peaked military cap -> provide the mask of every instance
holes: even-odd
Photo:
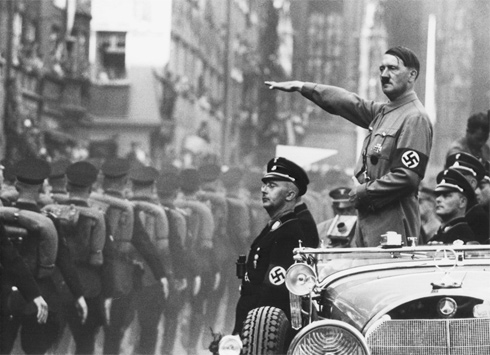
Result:
[[[267,166],[267,170],[265,174],[262,179],[262,181],[272,180],[276,180],[289,181],[294,183],[298,187],[300,196],[304,194],[307,190],[307,185],[309,184],[309,180],[307,175],[305,171],[299,166],[293,162],[285,158],[281,157],[277,157],[270,160]]]
[[[177,171],[169,170],[164,170],[157,179],[156,184],[157,193],[160,195],[166,196],[170,195],[178,190],[180,186],[180,180],[179,175]]]
[[[83,187],[89,187],[97,180],[98,170],[94,165],[87,161],[81,161],[72,164],[66,168],[66,175],[68,182],[72,185]]]
[[[198,190],[201,182],[200,179],[199,171],[197,169],[193,168],[189,168],[181,171],[180,176],[180,187],[183,191],[188,192],[193,192]]]
[[[349,200],[349,194],[351,190],[350,188],[346,187],[338,187],[329,192],[329,196],[332,198],[332,202],[334,203],[338,203],[340,208],[351,206],[351,202]]]
[[[126,176],[128,173],[130,168],[130,164],[127,159],[117,158],[112,159],[107,159],[103,164],[101,168],[102,173],[105,177],[114,178],[118,178]]]
[[[224,186],[227,187],[232,187],[237,186],[239,185],[241,181],[243,176],[243,172],[241,168],[237,167],[231,167],[223,173],[222,173],[221,177],[221,181],[222,181]]]
[[[36,158],[29,158],[18,161],[13,167],[13,173],[16,177],[18,181],[28,184],[35,185],[43,183],[45,179],[49,177],[51,170],[50,165],[47,161]]]
[[[474,198],[474,191],[471,185],[461,172],[453,168],[450,168],[440,172],[437,176],[437,185],[435,189],[436,194],[449,191],[458,192],[462,193],[469,198]]]
[[[153,183],[157,180],[158,176],[159,175],[158,170],[153,167],[149,166],[143,166],[132,169],[129,174],[129,178],[133,181],[131,182],[141,185],[149,185]]]
[[[478,181],[482,180],[485,174],[485,169],[483,163],[479,159],[472,155],[464,152],[459,152],[451,155],[447,158],[446,163],[446,169],[451,168],[456,169],[460,171],[464,174],[470,174],[474,176]]]
[[[200,167],[199,168],[199,175],[202,182],[208,182],[215,181],[220,176],[221,172],[221,167],[217,164],[206,164]]]
[[[68,159],[63,158],[58,160],[51,162],[50,167],[51,165],[51,172],[49,176],[50,179],[56,179],[61,178],[65,176],[67,167],[70,166],[72,162]]]

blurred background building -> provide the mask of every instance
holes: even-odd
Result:
[[[339,85],[369,98],[385,100],[379,88],[378,63],[383,52],[392,45],[404,45],[418,52],[422,67],[416,90],[420,98],[431,110],[435,128],[434,147],[429,168],[432,175],[440,169],[449,143],[463,134],[469,114],[490,109],[490,2],[485,0],[169,0],[11,0],[0,2],[0,106],[1,112],[0,157],[10,159],[31,154],[55,158],[61,154],[76,159],[88,156],[128,156],[159,165],[169,161],[191,166],[210,159],[223,163],[262,164],[273,155],[277,144],[337,150],[337,154],[316,163],[312,170],[336,166],[342,169],[352,169],[364,134],[342,119],[332,117],[316,108],[299,95],[267,90],[262,81],[294,79]]]

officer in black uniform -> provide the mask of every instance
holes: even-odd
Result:
[[[66,171],[68,167],[72,164],[70,160],[62,158],[51,163],[51,172],[48,178],[48,183],[52,189],[49,192],[49,196],[52,201],[56,203],[60,203],[65,202],[68,198],[68,193],[66,188],[67,182]]]
[[[442,223],[438,231],[428,242],[429,245],[440,244],[452,244],[458,240],[463,243],[467,243],[475,240],[475,237],[465,218],[465,212],[467,208],[468,201],[474,198],[474,192],[472,187],[465,177],[455,169],[451,168],[439,173],[437,177],[437,185],[435,190],[436,196],[436,212]]]
[[[476,157],[468,153],[460,152],[448,156],[446,163],[446,168],[453,168],[462,174],[470,184],[474,192],[478,188],[478,184],[481,182],[485,175],[485,168],[483,163]],[[484,244],[487,242],[490,233],[489,226],[489,222],[490,216],[478,202],[475,194],[469,198],[466,214],[466,219],[476,238],[479,243]]]
[[[10,326],[12,338],[8,340],[13,346],[19,327],[21,327],[21,347],[28,354],[43,354],[51,347],[60,335],[60,322],[59,313],[60,309],[59,294],[53,277],[36,278],[36,281],[49,307],[49,314],[46,324],[38,323],[36,314],[30,313],[26,306],[26,314],[13,318]],[[18,162],[13,168],[17,179],[16,186],[19,192],[19,198],[12,206],[21,209],[41,213],[38,203],[39,199],[39,192],[44,181],[49,176],[50,168],[48,162],[38,159],[25,159]],[[81,322],[85,322],[87,315],[87,307],[83,293],[83,289],[76,269],[65,240],[58,232],[58,248],[55,263],[75,300],[75,305],[79,313]],[[24,239],[19,251],[23,257],[27,257],[23,253],[36,247],[28,243],[36,242],[38,236],[32,236]],[[58,221],[54,221],[56,226]]]
[[[270,220],[251,246],[246,263],[246,273],[243,278],[240,297],[236,309],[235,327],[232,334],[240,334],[245,320],[249,311],[262,306],[271,306],[281,308],[290,319],[289,293],[285,285],[286,270],[293,264],[293,249],[299,246],[300,240],[304,240],[303,227],[301,221],[293,211],[299,197],[306,192],[308,183],[307,176],[303,169],[291,161],[280,158],[275,158],[267,165],[268,169],[262,180],[262,205],[270,216]]]

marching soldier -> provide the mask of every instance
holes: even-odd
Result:
[[[127,183],[127,177],[129,170],[129,164],[127,160],[116,158],[105,161],[102,167],[103,179],[102,184],[103,194],[91,193],[92,204],[96,205],[105,210],[106,232],[109,239],[114,241],[114,249],[111,263],[109,263],[110,273],[113,277],[113,289],[114,297],[110,309],[109,322],[105,329],[104,354],[117,354],[125,331],[128,327],[133,317],[134,308],[132,308],[133,299],[143,260],[148,264],[153,274],[162,284],[164,294],[168,295],[168,283],[163,265],[139,218],[134,218],[134,212],[133,205],[125,198],[124,193]]]
[[[161,204],[163,206],[169,222],[169,246],[174,278],[170,285],[170,294],[164,306],[164,325],[161,354],[164,355],[172,355],[177,333],[177,326],[180,320],[179,314],[180,314],[184,305],[183,296],[183,292],[187,287],[189,280],[200,273],[196,268],[197,264],[194,261],[200,258],[199,254],[191,240],[188,236],[186,214],[182,209],[175,207],[175,201],[179,187],[179,178],[177,169],[166,169],[160,175],[156,184],[158,196]]]
[[[47,162],[37,159],[26,159],[18,162],[14,167],[14,172],[16,176],[16,186],[19,192],[19,197],[12,207],[20,210],[20,214],[24,211],[32,216],[37,216],[36,222],[45,225],[51,236],[49,241],[43,233],[28,231],[26,236],[20,240],[19,250],[25,262],[31,266],[31,271],[37,275],[36,281],[49,307],[47,322],[43,324],[39,323],[36,316],[27,304],[22,315],[13,316],[9,325],[9,331],[10,335],[8,339],[2,339],[6,347],[7,352],[11,351],[19,326],[21,330],[21,346],[25,353],[32,354],[41,354],[46,353],[60,335],[59,295],[52,274],[54,266],[39,264],[39,260],[53,260],[73,296],[80,320],[83,324],[87,316],[87,306],[83,294],[83,289],[76,269],[74,265],[65,239],[56,230],[52,220],[41,214],[41,210],[38,205],[39,197],[39,192],[45,179],[49,176],[50,168]],[[48,243],[52,248],[44,248]]]
[[[166,275],[173,281],[173,276],[169,242],[169,223],[165,211],[155,198],[155,183],[159,173],[155,168],[147,166],[141,166],[132,169],[129,175],[132,185],[132,196],[131,201],[134,205],[135,218],[139,218],[162,262],[165,266]],[[158,331],[158,327],[167,294],[164,294],[160,283],[150,272],[147,264],[143,262],[141,271],[142,277],[137,283],[141,283],[140,288],[135,292],[137,318],[140,326],[140,336],[135,347],[136,354],[154,354]]]
[[[110,281],[103,277],[101,272],[104,261],[104,249],[107,249],[106,242],[106,235],[104,215],[100,210],[89,206],[89,199],[92,184],[97,180],[98,170],[91,164],[87,162],[77,162],[67,167],[66,172],[68,198],[61,204],[45,205],[44,210],[58,215],[60,220],[60,230],[66,241],[81,281],[88,308],[88,316],[85,323],[81,323],[77,317],[77,310],[73,307],[72,296],[66,293],[63,294],[64,298],[63,303],[66,319],[74,338],[76,346],[75,354],[93,354],[95,347],[95,337],[100,327],[105,324],[104,305],[104,298],[108,298],[107,287]]]
[[[184,169],[180,174],[180,187],[182,194],[175,200],[175,205],[185,210],[188,217],[188,237],[192,246],[191,249],[196,251],[198,256],[195,261],[198,273],[193,279],[191,301],[190,299],[191,316],[189,322],[190,327],[188,341],[185,345],[190,355],[197,353],[197,345],[205,323],[205,306],[206,302],[219,283],[220,277],[218,266],[214,256],[214,241],[215,229],[213,216],[210,207],[205,203],[198,199],[198,193],[200,185],[200,179],[198,169]]]
[[[215,258],[218,271],[229,269],[233,264],[234,260],[232,249],[232,244],[227,232],[228,207],[226,197],[219,178],[221,175],[221,167],[217,164],[205,164],[199,168],[200,183],[200,190],[197,195],[201,201],[210,205],[215,227],[213,241],[214,258]],[[227,285],[227,280],[222,277],[223,272],[220,272],[219,284],[216,284],[212,292],[209,296],[207,302],[205,318],[209,325],[206,329],[213,328],[219,315],[219,308],[223,299]],[[206,339],[211,334],[206,332]],[[208,343],[205,338],[204,343]]]

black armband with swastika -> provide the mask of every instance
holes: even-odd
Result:
[[[423,178],[428,162],[428,156],[416,150],[408,148],[402,148],[396,150],[392,162],[391,170],[399,168],[403,168],[408,169],[416,173]]]

